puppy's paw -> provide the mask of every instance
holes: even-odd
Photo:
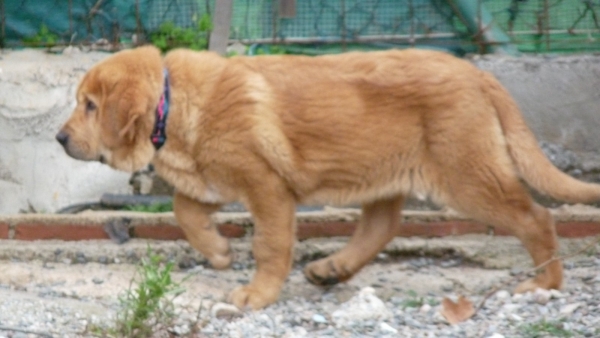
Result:
[[[238,308],[243,310],[249,308],[253,310],[257,310],[265,307],[273,303],[278,299],[279,291],[274,292],[274,291],[267,288],[259,288],[250,284],[248,285],[238,287],[231,292],[229,296],[229,301]]]
[[[208,260],[212,267],[217,270],[222,270],[226,269],[230,267],[233,261],[233,255],[229,252],[225,254],[215,254],[208,258]]]
[[[539,288],[544,289],[560,289],[560,283],[547,281],[542,281],[535,279],[528,279],[521,283],[515,288],[514,293],[521,293],[532,292]]]
[[[323,286],[328,286],[343,282],[352,277],[353,273],[343,265],[338,265],[332,258],[324,258],[310,263],[305,267],[304,272],[305,277],[313,284]]]

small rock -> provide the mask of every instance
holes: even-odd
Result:
[[[79,48],[74,46],[68,45],[70,46],[68,46],[62,50],[62,53],[65,55],[81,54],[79,53],[81,52]]]
[[[381,253],[377,254],[377,256],[378,261],[379,260],[383,260],[384,261],[389,260],[389,255],[385,253]]]
[[[505,336],[501,334],[497,333],[493,333],[492,335],[487,338],[505,338]]]
[[[242,317],[242,312],[235,306],[231,304],[223,303],[215,303],[211,308],[210,312],[212,318],[225,319],[231,319],[239,317]]]
[[[177,336],[184,336],[189,334],[190,333],[190,329],[188,325],[177,325],[172,328],[169,331],[173,333]]]
[[[522,301],[524,299],[524,295],[519,293],[515,293],[514,295],[513,293],[512,300],[515,301]]]
[[[323,323],[321,324],[327,323],[327,319],[322,315],[318,314],[314,314],[311,318],[312,321],[316,323]]]
[[[523,269],[515,267],[513,267],[510,271],[510,275],[513,276],[515,276],[521,274],[523,271]]]
[[[510,292],[509,292],[505,290],[501,290],[497,292],[496,293],[495,295],[497,299],[507,299],[511,297]]]
[[[458,266],[462,263],[462,260],[460,259],[449,259],[451,260],[447,260],[440,263],[440,266],[444,268],[448,268]]]
[[[430,307],[432,306],[426,303],[422,305],[419,311],[422,313],[426,313],[430,311],[432,307]]]
[[[548,290],[538,288],[534,291],[533,295],[533,299],[536,303],[544,305],[548,303],[552,296],[552,293]]]
[[[193,268],[197,265],[196,262],[193,257],[185,256],[181,258],[178,263],[178,267],[183,270],[187,270]]]
[[[560,312],[561,315],[568,316],[572,315],[574,311],[582,305],[584,304],[580,302],[576,302],[578,303],[574,303],[568,304],[562,307],[559,312]]]
[[[93,283],[96,284],[101,284],[105,281],[103,279],[96,277],[95,276],[92,280]]]
[[[516,321],[523,321],[523,318],[522,317],[518,315],[513,313],[514,314],[510,314],[510,318],[511,318]]]
[[[381,331],[385,333],[389,333],[394,334],[398,333],[398,330],[394,328],[388,324],[384,322],[381,322],[379,325],[380,332]]]
[[[520,304],[506,304],[501,307],[502,311],[507,313],[511,313],[522,307]]]
[[[580,267],[594,267],[596,265],[594,261],[592,260],[584,260],[586,261],[581,261],[576,264]]]
[[[449,292],[453,291],[454,287],[453,284],[449,283],[448,283],[441,285],[441,290],[445,292]]]
[[[85,264],[87,263],[87,259],[84,254],[85,253],[79,252],[77,252],[76,255],[75,262],[79,264]]]
[[[406,317],[405,319],[405,323],[409,326],[418,329],[422,328],[423,326],[420,322],[410,317]]]
[[[550,291],[551,295],[553,299],[557,299],[562,298],[564,297],[563,293],[558,290],[553,289],[551,290]]]
[[[370,320],[385,320],[392,317],[392,312],[386,307],[384,302],[375,295],[375,290],[371,287],[365,287],[359,291],[359,293],[346,302],[341,305],[340,308],[332,313],[332,320],[338,327],[342,327],[350,323],[353,323]]]

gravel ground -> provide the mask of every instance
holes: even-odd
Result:
[[[239,313],[224,303],[227,292],[237,285],[249,281],[254,270],[254,261],[249,256],[249,239],[234,240],[232,245],[238,259],[231,270],[214,271],[184,242],[151,242],[136,240],[120,245],[105,241],[68,242],[50,241],[32,242],[0,241],[0,337],[89,337],[91,326],[109,327],[119,307],[118,297],[128,286],[135,273],[136,263],[143,255],[149,243],[153,250],[176,262],[180,268],[173,273],[174,279],[182,281],[186,291],[175,300],[178,316],[169,331],[174,336],[217,337],[541,337],[600,337],[600,261],[599,246],[566,262],[565,288],[559,292],[539,292],[523,295],[511,295],[510,289],[500,290],[487,300],[484,307],[471,319],[456,325],[449,325],[440,313],[442,297],[456,298],[460,293],[478,305],[484,294],[500,281],[526,268],[529,260],[515,238],[473,235],[438,239],[397,239],[372,263],[348,283],[324,289],[309,285],[300,272],[307,259],[326,255],[342,246],[344,239],[321,239],[304,241],[298,245],[294,267],[279,302],[261,311]],[[594,239],[561,239],[563,254],[575,251]]]

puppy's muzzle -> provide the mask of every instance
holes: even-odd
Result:
[[[64,147],[66,148],[67,145],[69,140],[69,134],[62,130],[61,130],[55,137],[58,142]]]

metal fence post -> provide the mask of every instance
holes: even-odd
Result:
[[[209,44],[209,50],[214,51],[222,55],[226,53],[230,32],[233,4],[233,0],[217,0],[215,3],[215,10],[212,18],[213,28],[210,35]]]
[[[5,42],[5,17],[4,0],[0,0],[0,48],[4,48]]]

